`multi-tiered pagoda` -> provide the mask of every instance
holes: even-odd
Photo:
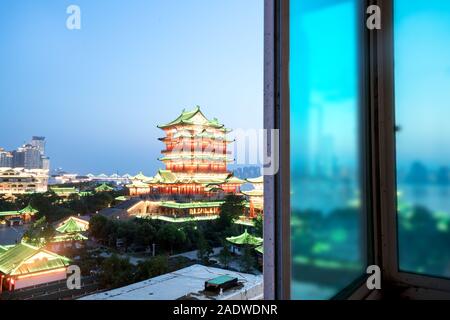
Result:
[[[145,177],[142,173],[132,178],[133,183],[127,186],[131,196],[142,195],[160,195],[166,197],[158,210],[165,214],[217,214],[221,203],[217,201],[208,201],[213,197],[217,197],[217,194],[238,193],[244,181],[233,176],[227,169],[227,163],[231,161],[228,157],[227,145],[232,142],[226,137],[230,130],[226,128],[215,119],[211,120],[207,119],[201,111],[199,106],[191,111],[183,111],[180,116],[170,123],[157,126],[165,132],[165,137],[159,139],[165,144],[165,149],[161,151],[163,155],[159,160],[165,164],[165,170],[161,170],[153,177]],[[179,201],[184,198],[192,201]]]

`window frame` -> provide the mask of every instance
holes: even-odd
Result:
[[[367,225],[367,242],[368,264],[376,264],[382,268],[382,290],[369,291],[364,283],[368,275],[364,275],[335,296],[336,299],[376,299],[382,296],[400,292],[400,295],[416,298],[449,296],[450,290],[450,279],[401,271],[399,267],[398,254],[396,161],[394,64],[394,0],[362,0],[360,11],[362,17],[360,35],[360,59],[362,85],[360,89],[361,103],[366,106],[361,114],[364,152],[362,159],[367,171],[365,184],[367,204],[371,209],[366,213]],[[265,176],[264,212],[265,216],[264,233],[264,291],[266,299],[289,299],[291,279],[290,228],[290,172],[289,145],[290,127],[289,110],[289,0],[265,0],[264,91],[264,129],[280,129],[280,172],[274,176]],[[382,30],[368,30],[365,25],[366,9],[369,5],[377,5],[381,8],[382,20]],[[270,145],[270,139],[266,139],[265,144]]]
[[[379,82],[376,88],[379,98],[377,105],[381,115],[379,119],[379,131],[380,141],[385,141],[384,145],[379,145],[379,160],[381,164],[379,173],[380,185],[380,203],[385,205],[380,206],[381,229],[380,227],[382,267],[387,287],[417,287],[423,292],[427,290],[450,292],[450,279],[431,275],[419,274],[400,270],[398,254],[397,198],[396,164],[395,107],[394,39],[394,0],[379,0],[375,3],[381,7],[382,17],[382,29],[376,37],[376,53],[380,56],[377,60]]]
[[[279,129],[279,172],[274,176],[265,176],[264,183],[264,291],[265,299],[290,299],[291,275],[290,196],[290,124],[289,49],[289,37],[290,19],[289,10],[290,0],[265,0],[265,14],[264,75],[264,129]],[[373,166],[371,153],[372,149],[371,138],[372,126],[366,125],[372,117],[367,108],[361,107],[359,113],[361,146],[363,146],[360,153],[362,193],[367,195],[372,189],[372,170]],[[374,228],[376,222],[372,213],[372,197],[367,196],[363,198],[364,217],[363,225],[365,223],[367,264],[378,263]],[[358,30],[359,52],[360,79],[365,79],[365,75],[370,74],[369,69],[372,62],[368,57],[370,37],[365,26],[365,11],[361,6],[357,18],[361,22],[361,26]],[[363,299],[371,294],[365,284],[368,276],[364,273],[331,299]],[[368,81],[359,81],[359,106],[367,106],[370,100],[368,95],[373,92]],[[270,151],[270,139],[266,139],[265,144]],[[369,1],[363,0],[360,5],[364,6]]]

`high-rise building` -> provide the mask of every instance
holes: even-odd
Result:
[[[13,158],[12,163],[12,167],[15,168],[24,168],[25,164],[25,153],[23,149],[24,148],[19,148],[16,150],[12,151]]]
[[[40,169],[49,170],[50,165],[49,159],[45,154],[45,138],[41,137],[33,136],[31,143],[26,144],[9,153],[9,155],[0,155],[0,168],[3,164],[7,167],[15,168],[36,169]]]
[[[27,169],[42,169],[41,152],[38,147],[33,146],[30,144],[23,146],[24,152],[24,168]]]
[[[41,155],[44,155],[45,153],[45,146],[46,142],[45,141],[45,137],[37,136],[33,136],[32,138],[31,145],[39,150]]]
[[[13,160],[13,156],[11,152],[6,151],[2,148],[0,148],[0,168],[8,168],[12,167]]]

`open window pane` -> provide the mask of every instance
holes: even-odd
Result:
[[[416,0],[395,0],[395,76],[397,137],[398,238],[399,244],[399,268],[403,271],[439,276],[450,277],[450,252],[448,248],[450,241],[450,130],[448,123],[450,113],[450,2],[439,0],[420,1]]]
[[[357,1],[341,1],[293,0],[291,4],[291,173],[291,191],[292,281],[291,290],[293,299],[327,299],[333,296],[362,274],[366,259],[366,254],[361,195],[359,148],[358,76]]]

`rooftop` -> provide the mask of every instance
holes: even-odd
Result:
[[[251,300],[262,299],[263,293],[263,276],[242,273],[200,265],[196,264],[188,267],[124,287],[83,297],[81,300],[172,300],[183,299],[206,300]],[[212,293],[204,291],[205,282],[220,277],[226,277],[237,278],[240,284],[236,287],[225,290],[222,294],[218,293]]]
[[[207,119],[201,111],[199,105],[193,110],[189,111],[183,110],[180,116],[179,116],[174,120],[164,125],[157,126],[162,129],[181,124],[196,125],[208,126],[211,127],[225,130],[224,125],[219,123],[217,119],[215,118],[212,120]]]
[[[54,269],[68,266],[70,261],[69,259],[46,250],[21,242],[23,243],[7,248],[7,250],[0,254],[0,272],[4,274],[18,275]]]

